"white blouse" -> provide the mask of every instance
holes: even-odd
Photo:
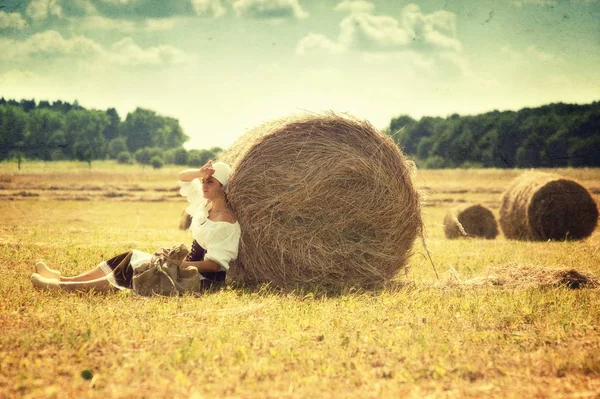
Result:
[[[211,208],[211,202],[203,197],[202,186],[198,179],[195,179],[190,182],[179,181],[181,195],[187,198],[189,204],[186,208],[186,211],[192,218],[190,229],[193,238],[197,241],[200,246],[206,250],[205,256],[205,260],[211,259],[220,265],[223,272],[229,270],[229,262],[237,258],[241,230],[238,222],[232,223],[221,221],[213,221],[208,219],[208,213]]]

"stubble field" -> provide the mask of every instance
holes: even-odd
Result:
[[[178,221],[186,200],[178,196],[175,178],[178,168],[151,169],[105,163],[86,164],[68,163],[28,163],[18,172],[15,164],[0,164],[0,397],[192,397],[353,398],[384,397],[600,397],[600,290],[538,287],[464,287],[441,283],[451,272],[465,279],[486,275],[487,270],[512,263],[546,267],[568,267],[600,277],[600,227],[586,240],[574,242],[522,242],[505,240],[445,240],[441,224],[448,208],[468,201],[487,205],[498,217],[499,199],[507,185],[521,170],[468,170],[418,171],[414,182],[426,195],[427,206],[423,207],[427,242],[439,279],[420,242],[416,243],[408,272],[398,276],[396,283],[375,292],[353,287],[330,293],[317,288],[284,292],[267,287],[229,287],[200,296],[142,298],[125,292],[107,294],[36,291],[28,280],[37,259],[43,259],[66,274],[80,273],[112,255],[134,248],[148,251],[182,242],[190,244],[189,233],[178,230]],[[600,169],[564,169],[556,172],[582,182],[600,202]]]

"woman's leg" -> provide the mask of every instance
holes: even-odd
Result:
[[[65,282],[82,282],[91,281],[105,277],[107,274],[105,270],[100,266],[106,262],[102,262],[102,263],[96,266],[95,268],[78,275],[69,277],[65,276],[60,276],[60,281]]]
[[[105,275],[103,277],[92,280],[82,281],[57,281],[59,280],[45,278],[38,274],[31,275],[31,281],[36,288],[43,289],[57,290],[74,291],[94,291],[101,292],[113,290],[114,288]]]
[[[45,278],[58,280],[63,281],[74,281],[79,282],[95,280],[103,277],[107,274],[105,270],[100,266],[106,262],[103,262],[95,267],[95,268],[75,276],[62,276],[59,271],[49,268],[44,262],[40,261],[35,265],[36,273]]]

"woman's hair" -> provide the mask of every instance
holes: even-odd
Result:
[[[220,190],[222,194],[227,208],[232,215],[234,214],[233,210],[232,209],[228,194],[227,193],[228,190],[227,189],[223,184],[219,182],[220,186]]]

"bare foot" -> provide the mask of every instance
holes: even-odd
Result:
[[[60,289],[59,281],[52,279],[46,278],[37,273],[33,273],[30,279],[34,287],[38,289],[46,289],[55,290]]]
[[[42,261],[38,261],[35,266],[36,273],[45,278],[57,280],[60,280],[61,275],[59,271],[50,268]]]

